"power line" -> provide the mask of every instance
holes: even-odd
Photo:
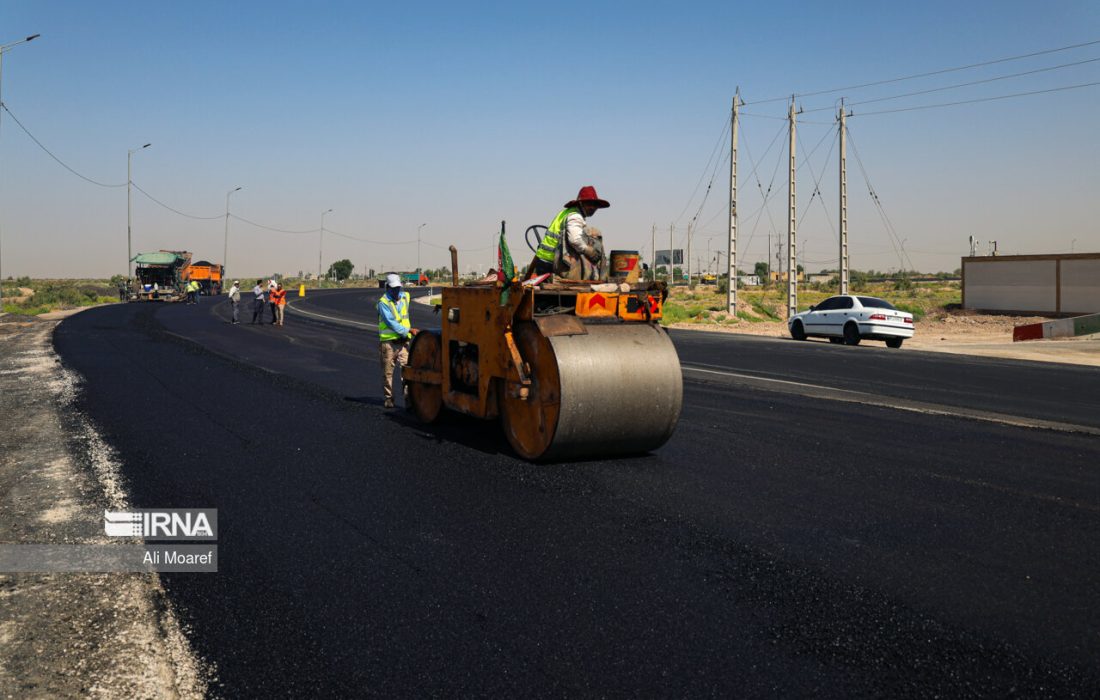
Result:
[[[1073,67],[1089,63],[1100,61],[1099,57],[1081,61],[1000,76],[973,81],[890,96],[870,99],[848,103],[848,107],[898,99],[965,87],[983,84],[1055,70],[1068,67]],[[813,112],[835,109],[830,105],[829,107],[814,108],[804,111]]]
[[[692,223],[696,222],[706,203],[717,175],[718,167],[728,162],[731,155],[727,153],[724,158],[715,161],[714,168],[711,177],[699,206],[691,220]],[[724,145],[725,140],[721,141]]]
[[[0,107],[9,114],[13,120],[34,143],[44,152],[64,168],[73,174],[90,183],[101,187],[110,188],[115,188],[126,187],[128,183],[114,184],[103,183],[88,177],[80,173],[68,165],[55,155],[36,138],[9,109],[6,103],[0,103]]]
[[[331,233],[349,240],[376,245],[402,245],[415,244],[417,240],[397,241],[383,241],[367,239],[343,233],[327,228],[325,230],[326,233]]]
[[[261,224],[239,216],[235,214],[229,214],[230,218],[246,223],[255,227],[274,232],[293,234],[302,234],[319,233],[321,229],[297,230],[287,230]]]
[[[826,133],[812,151],[804,157],[803,164],[805,167],[809,168],[811,176],[814,180],[815,187],[810,199],[803,212],[803,217],[805,217],[815,197],[818,199],[825,214],[831,232],[834,236],[838,235],[836,230],[833,225],[828,209],[820,190],[820,182],[821,178],[815,173],[810,159],[826,138],[832,135],[835,131],[831,129]],[[836,144],[836,141],[830,140],[830,148],[825,157],[825,164],[827,165],[831,157],[832,151]],[[821,175],[824,176],[824,167]],[[835,129],[839,132],[839,126]]]
[[[692,193],[680,214],[676,217],[675,222],[679,222],[687,211],[698,192],[699,188],[706,176],[707,170],[709,170],[712,162],[724,143],[729,133],[728,125],[731,119],[725,119],[723,123],[723,127],[718,140],[713,149]]]
[[[987,102],[1063,91],[1098,86],[1100,82],[1088,83],[1041,90],[990,97],[927,105],[859,113],[858,116],[869,116],[914,111],[976,103]]]
[[[908,263],[908,269],[915,269],[904,248],[903,242],[885,211],[871,182],[863,164],[854,140],[848,130],[848,142],[851,146],[873,202],[883,222],[891,242],[895,247],[895,252],[898,256],[899,262],[903,269]]]
[[[1007,57],[983,62],[943,69],[850,86],[797,94],[798,97],[806,97],[852,90],[927,77],[1019,60],[1100,44],[1100,39],[1087,42]],[[758,100],[748,104],[757,104],[791,99],[789,95],[781,97]]]
[[[198,220],[209,220],[222,219],[225,214],[221,214],[209,217],[193,215],[177,210],[155,198],[135,183],[132,183],[133,187],[143,194],[149,199],[160,206],[172,212],[185,217]]]

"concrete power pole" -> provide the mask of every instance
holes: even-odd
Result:
[[[846,115],[842,97],[839,114],[839,182],[840,186],[839,207],[839,294],[844,295],[849,294],[849,259],[847,221],[847,192],[846,169]]]
[[[729,236],[727,254],[727,312],[736,318],[737,260],[737,215],[736,211],[737,201],[737,162],[739,90],[737,90],[732,102],[731,131],[730,179],[729,218]]]
[[[690,260],[691,259],[692,235],[692,221],[689,221],[687,231],[687,245],[686,252],[685,267],[687,274],[687,282],[689,290],[693,289]]]
[[[656,261],[655,236],[656,227],[653,223],[651,231],[651,254],[652,258],[650,262],[651,266],[651,281],[656,281]]]
[[[789,111],[789,167],[788,200],[789,213],[788,230],[787,269],[788,274],[787,293],[787,302],[788,318],[792,318],[797,311],[796,223],[796,122],[795,99],[792,95]]]
[[[673,241],[674,225],[670,223],[670,233],[669,231],[670,238],[669,261],[667,272],[667,279],[670,286],[675,282],[673,274],[673,264],[674,260],[673,247]]]

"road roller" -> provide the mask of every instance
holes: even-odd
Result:
[[[644,453],[664,445],[675,428],[682,406],[682,377],[678,355],[667,333],[659,324],[668,289],[663,283],[601,284],[556,282],[534,286],[513,280],[442,288],[441,331],[422,331],[413,339],[407,364],[402,371],[409,410],[425,423],[435,422],[444,408],[483,419],[499,418],[509,443],[520,456],[530,461],[554,461]]]

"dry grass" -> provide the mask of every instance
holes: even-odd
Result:
[[[664,325],[680,324],[743,327],[753,324],[784,322],[787,315],[785,286],[739,289],[736,316],[726,312],[726,295],[713,285],[697,285],[693,291],[685,287],[674,287],[666,305]],[[918,321],[950,315],[961,302],[961,288],[959,282],[919,283],[898,286],[893,283],[876,283],[864,285],[852,292],[886,299],[902,310],[911,312]],[[802,311],[837,293],[836,288],[828,288],[823,285],[807,285],[798,290],[798,310]]]

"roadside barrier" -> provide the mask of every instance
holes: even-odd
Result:
[[[1013,342],[1030,340],[1063,338],[1100,333],[1100,313],[1082,316],[1019,326],[1013,329]]]

